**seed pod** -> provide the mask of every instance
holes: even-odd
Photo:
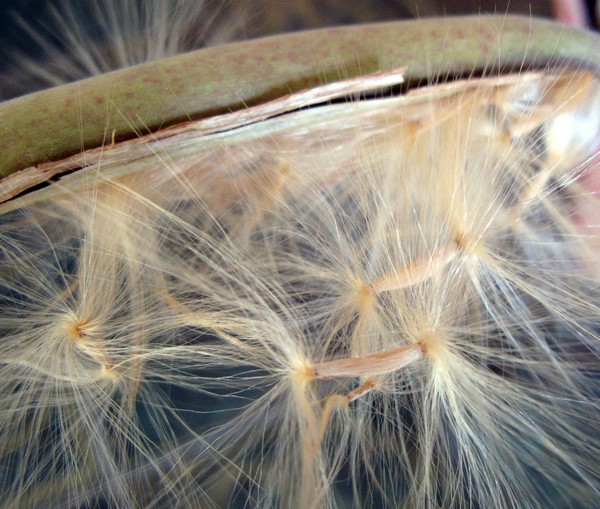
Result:
[[[600,128],[598,37],[540,20],[467,17],[328,29],[226,45],[134,67],[2,103],[0,262],[0,396],[0,492],[9,507],[369,507],[591,507],[599,492],[599,377],[597,240],[582,225],[581,211],[595,202],[578,180],[597,156]]]

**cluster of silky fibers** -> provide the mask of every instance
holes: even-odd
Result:
[[[5,507],[407,507],[590,508],[598,498],[599,455],[598,290],[597,246],[581,213],[588,197],[577,178],[589,166],[598,132],[599,86],[590,72],[550,72],[435,86],[405,96],[325,106],[294,112],[250,126],[202,137],[189,130],[164,142],[149,138],[130,152],[106,146],[102,158],[60,182],[3,205],[0,235],[0,330],[0,491]]]

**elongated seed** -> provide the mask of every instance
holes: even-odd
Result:
[[[320,363],[314,365],[312,369],[314,378],[319,379],[341,378],[346,377],[350,378],[368,376],[372,377],[391,373],[404,367],[421,358],[423,354],[422,347],[418,344],[405,345],[381,352],[360,357],[348,357]]]
[[[459,251],[458,245],[454,243],[443,248],[435,254],[421,259],[400,268],[373,281],[370,285],[375,293],[381,293],[405,288],[424,281],[436,274],[453,260]]]

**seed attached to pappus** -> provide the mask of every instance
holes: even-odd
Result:
[[[598,36],[525,18],[470,17],[335,28],[230,44],[138,66],[0,103],[0,172],[0,331],[0,494],[8,507],[407,507],[589,508],[599,498],[600,290],[597,271],[598,240],[580,224],[580,212],[597,198],[579,182],[597,156],[600,122]]]

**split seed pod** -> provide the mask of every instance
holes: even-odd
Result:
[[[579,178],[597,157],[600,122],[598,37],[543,21],[506,17],[437,19],[321,30],[227,45],[135,67],[16,99],[0,105],[1,204],[0,492],[7,507],[409,507],[590,508],[599,497],[598,243],[581,211],[595,204]]]

